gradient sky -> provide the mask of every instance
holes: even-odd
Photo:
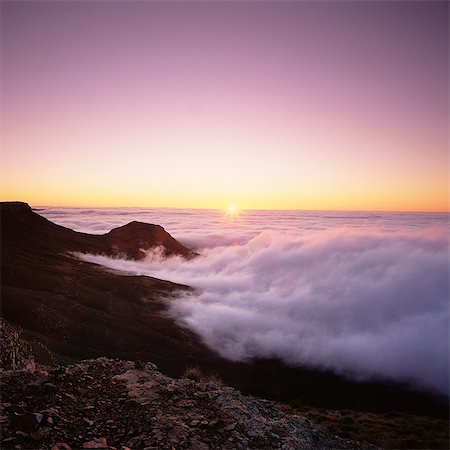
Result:
[[[233,202],[240,208],[297,209],[448,210],[448,102],[449,2],[189,2],[2,2],[2,55],[2,103],[1,200],[22,200],[34,205],[224,207]]]

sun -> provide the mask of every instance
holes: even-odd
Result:
[[[226,214],[231,217],[237,217],[238,215],[238,211],[237,207],[233,204],[230,204],[227,208],[227,212]]]

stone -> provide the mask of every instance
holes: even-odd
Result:
[[[108,446],[107,441],[105,437],[101,437],[99,438],[94,438],[93,440],[83,443],[83,448],[108,448]]]
[[[45,394],[50,394],[56,392],[57,389],[55,384],[50,382],[47,382],[43,384],[40,389],[40,393]]]
[[[40,441],[46,439],[50,434],[50,430],[51,429],[43,427],[45,428],[39,428],[38,430],[31,433],[30,432],[30,436],[33,440]]]
[[[72,450],[71,448],[68,444],[64,443],[57,443],[50,449],[53,450]]]
[[[32,372],[35,370],[35,363],[32,351],[31,345],[25,342],[20,337],[23,330],[10,324],[2,318],[0,318],[0,339],[1,343],[0,348],[0,367],[4,370],[10,370],[14,371],[21,370]]]
[[[181,449],[203,450],[219,448],[226,450],[253,448],[282,448],[286,450],[305,448],[316,450],[327,448],[354,449],[375,449],[372,445],[335,437],[325,429],[302,417],[285,415],[270,402],[244,396],[235,389],[219,385],[212,391],[205,392],[201,384],[191,380],[187,382],[172,379],[146,366],[138,371],[126,361],[102,360],[88,360],[68,367],[58,374],[50,372],[48,381],[61,394],[52,397],[36,396],[31,403],[40,413],[23,411],[31,406],[19,402],[21,392],[29,392],[22,387],[35,377],[21,375],[6,382],[12,385],[6,389],[12,405],[2,414],[8,417],[6,422],[13,420],[13,426],[8,429],[8,436],[14,435],[15,441],[11,441],[9,448],[23,439],[23,448],[51,448],[55,450],[71,450],[63,444],[70,441],[78,449],[100,448],[112,450],[107,440],[121,443],[123,450],[142,448]],[[80,380],[80,372],[95,375],[93,381]],[[120,408],[119,398],[126,399],[127,408]],[[79,384],[88,390],[84,395],[79,394]],[[20,413],[15,413],[13,406],[22,408]],[[71,400],[72,395],[78,398],[77,403]],[[168,393],[176,387],[176,395]],[[179,396],[178,402],[170,401]]]
[[[78,400],[77,399],[75,396],[69,393],[63,393],[63,395],[64,395],[70,399],[74,401]]]
[[[133,407],[139,405],[139,402],[137,400],[133,399],[129,399],[125,402],[125,406],[128,407]]]
[[[5,411],[12,413],[16,413],[21,414],[25,412],[24,406],[20,404],[7,404],[10,406],[4,407]]]
[[[16,431],[15,435],[17,436],[26,438],[29,437],[29,434],[22,431]]]
[[[15,414],[11,417],[11,421],[9,427],[11,430],[30,431],[35,430],[39,425],[43,418],[42,414],[38,413],[27,413],[21,414],[13,413]]]

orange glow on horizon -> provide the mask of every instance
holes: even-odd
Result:
[[[26,202],[32,205],[95,207],[160,207],[225,209],[231,200],[238,202],[239,209],[286,210],[431,211],[449,211],[448,98],[448,17],[441,12],[447,7],[434,2],[411,5],[365,2],[360,5],[344,2],[331,8],[324,3],[310,5],[303,2],[211,2],[165,4],[161,2],[125,2],[116,9],[102,2],[4,2],[2,10],[2,93],[0,200]],[[150,17],[161,25],[148,27]],[[100,30],[97,17],[103,17]]]
[[[444,190],[431,190],[404,194],[391,192],[387,189],[371,190],[362,188],[357,192],[353,191],[349,193],[343,191],[327,192],[312,192],[308,195],[279,194],[266,192],[259,196],[242,193],[239,197],[239,210],[234,204],[226,206],[225,211],[227,216],[238,216],[240,211],[251,210],[342,210],[365,211],[412,211],[435,212],[449,212],[448,193]],[[49,186],[45,189],[33,189],[28,186],[7,186],[4,179],[0,186],[0,201],[24,201],[33,206],[90,207],[107,207],[166,208],[223,209],[222,205],[227,204],[227,195],[212,191],[210,195],[196,196],[191,193],[165,195],[161,193],[147,194],[143,192],[126,192],[118,188],[99,190],[86,186],[75,189],[68,186],[61,186],[59,190]]]

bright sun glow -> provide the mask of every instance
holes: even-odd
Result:
[[[237,207],[233,204],[230,204],[227,209],[227,215],[233,217],[239,216],[238,215],[238,211]]]

